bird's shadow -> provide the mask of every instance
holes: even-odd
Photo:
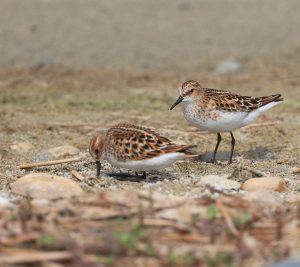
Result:
[[[206,152],[208,153],[201,154],[195,159],[198,161],[203,162],[210,163],[212,162],[213,154],[212,152]],[[228,161],[229,157],[230,157],[230,153],[229,152],[221,151],[219,153],[219,150],[216,156],[216,160],[223,161]]]
[[[259,146],[259,147],[252,148],[249,150],[242,153],[242,157],[243,156],[250,159],[254,159],[259,160],[257,159],[266,160],[274,160],[278,159],[278,155],[277,153],[278,151],[276,149],[272,148],[272,150],[266,147]]]
[[[278,159],[277,151],[273,149],[271,150],[266,147],[262,147],[261,146],[250,149],[250,150],[239,153],[234,153],[233,157],[237,156],[241,156],[248,159],[255,160],[274,160]],[[202,154],[197,157],[197,160],[202,162],[211,163],[211,160],[213,156],[213,152],[208,152],[203,154]],[[228,151],[218,151],[216,156],[216,160],[221,161],[228,161],[228,160],[230,156],[230,152]]]
[[[138,174],[138,177],[135,173],[123,172],[113,172],[106,174],[110,177],[115,179],[119,181],[124,181],[140,183],[140,182],[155,183],[159,181],[161,181],[165,179],[170,180],[175,180],[173,179],[177,178],[168,172],[162,171],[152,171],[146,173],[146,178],[142,177],[141,173]]]

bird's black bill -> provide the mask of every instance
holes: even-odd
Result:
[[[183,101],[183,96],[182,98],[181,94],[171,107],[170,110],[171,110],[176,106]]]
[[[96,161],[96,175],[97,177],[100,176],[101,165],[100,161]]]

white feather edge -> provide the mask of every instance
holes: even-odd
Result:
[[[198,155],[187,155],[183,153],[179,152],[175,152],[166,154],[149,159],[138,160],[118,161],[114,159],[107,159],[107,160],[111,165],[122,168],[126,168],[132,170],[140,170],[144,171],[148,170],[159,169],[165,168],[171,165],[177,161],[185,159],[186,158],[195,157]]]
[[[244,123],[248,124],[254,122],[260,114],[279,104],[283,101],[279,101],[277,102],[272,102],[265,105],[261,107],[256,110],[249,113],[248,116],[245,117],[244,122]]]

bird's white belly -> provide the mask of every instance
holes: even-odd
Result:
[[[249,113],[247,112],[226,112],[216,111],[216,118],[211,118],[208,116],[204,116],[206,115],[199,112],[189,112],[189,110],[184,110],[184,115],[188,122],[194,126],[202,130],[213,132],[229,132],[246,125],[251,122],[245,120]]]
[[[269,103],[263,106],[249,112],[235,111],[224,111],[216,110],[204,111],[199,108],[195,103],[186,101],[187,102],[182,102],[184,115],[187,121],[194,126],[200,129],[212,132],[229,132],[254,122],[261,113],[281,103],[281,101]]]
[[[137,160],[132,160],[120,161],[114,158],[107,158],[107,161],[112,165],[116,167],[129,169],[132,170],[139,170],[143,171],[157,169],[165,168],[171,165],[177,161],[180,160],[184,159],[185,157],[184,153],[176,152],[175,153],[171,153],[165,154],[162,155],[151,159]]]

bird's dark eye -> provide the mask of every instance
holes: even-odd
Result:
[[[194,91],[194,89],[191,89],[190,92],[193,93]]]
[[[99,151],[98,149],[95,149],[95,153],[96,155],[100,152]]]

